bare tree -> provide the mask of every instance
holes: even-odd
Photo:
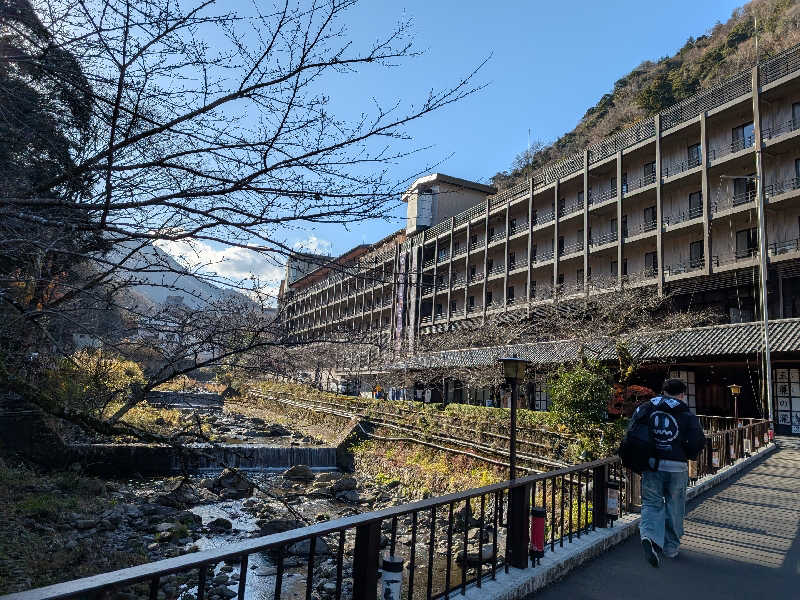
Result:
[[[44,105],[40,119],[14,120],[14,147],[0,141],[0,155],[14,158],[0,170],[0,339],[8,383],[27,379],[31,355],[57,356],[68,352],[71,332],[84,332],[128,357],[149,349],[159,357],[145,384],[111,420],[115,421],[155,386],[179,374],[251,355],[260,348],[292,345],[269,306],[273,300],[257,279],[220,281],[211,264],[170,260],[152,248],[165,243],[203,244],[253,253],[278,266],[291,249],[287,232],[323,223],[346,224],[382,216],[411,177],[393,180],[386,167],[415,152],[403,127],[477,91],[472,72],[444,89],[430,91],[416,104],[371,102],[355,120],[337,117],[325,88],[331,80],[348,77],[362,69],[395,66],[416,55],[407,21],[360,49],[349,36],[346,24],[356,0],[289,1],[240,11],[219,8],[212,0],[176,4],[168,0],[79,0],[73,2],[6,0],[0,3],[0,70],[5,105],[24,116],[26,103]],[[182,312],[146,304],[134,291],[143,284],[200,296],[188,283],[198,280],[247,291],[251,300],[198,297],[196,306]],[[102,324],[110,313],[117,326]]]

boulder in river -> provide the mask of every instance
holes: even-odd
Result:
[[[194,505],[204,500],[197,491],[187,479],[181,479],[178,483],[167,489],[164,493],[157,495],[154,499],[154,503],[175,508],[181,508]]]
[[[211,521],[207,525],[210,531],[221,532],[228,531],[232,529],[232,523],[227,519],[219,517]]]
[[[216,493],[223,498],[230,499],[241,498],[251,495],[254,487],[250,481],[234,469],[226,468],[220,475],[209,482],[204,480],[204,486]]]
[[[314,480],[314,474],[310,467],[306,465],[295,465],[283,473],[285,478],[294,481],[300,481],[309,482]]]
[[[306,524],[298,520],[288,519],[273,519],[261,525],[261,535],[270,535],[276,533],[280,533],[305,526]]]
[[[346,491],[355,490],[357,486],[357,480],[353,477],[342,477],[335,482],[332,487],[333,492],[336,493]]]

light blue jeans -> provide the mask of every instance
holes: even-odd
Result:
[[[641,487],[642,491],[642,503],[640,527],[641,538],[648,538],[664,550],[664,554],[671,555],[677,552],[680,544],[680,539],[684,532],[683,523],[685,513],[686,495],[688,480],[688,471],[676,472],[644,471],[642,475]]]

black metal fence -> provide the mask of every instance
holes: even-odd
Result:
[[[326,581],[329,598],[378,599],[382,554],[399,558],[405,564],[401,598],[447,598],[465,593],[469,585],[479,586],[511,567],[535,570],[542,554],[531,553],[531,514],[534,508],[544,532],[544,552],[553,552],[595,529],[608,527],[614,520],[640,508],[640,479],[613,457],[461,492],[352,516],[236,543],[216,549],[190,554],[3,597],[3,600],[50,600],[59,598],[104,599],[117,598],[181,598],[186,593],[203,600],[216,593],[212,587],[216,564],[239,565],[239,574],[235,592],[228,587],[227,595],[244,600],[249,574],[248,563],[253,554],[268,553],[275,567],[270,593],[277,600],[283,596],[288,570],[293,569],[292,582],[298,582],[297,570],[301,570],[307,600],[322,586],[317,567],[322,556],[336,564]],[[689,465],[691,482],[755,451],[769,441],[769,421],[758,421],[709,434],[704,452]],[[166,593],[160,583],[174,574],[181,574],[183,587]],[[296,558],[298,546],[305,556],[298,567]],[[290,548],[294,548],[292,560],[287,562]]]

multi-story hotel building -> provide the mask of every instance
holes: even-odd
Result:
[[[310,339],[341,328],[367,332],[384,340],[387,351],[413,351],[415,340],[499,313],[512,313],[523,317],[539,305],[628,286],[647,286],[655,294],[671,293],[688,306],[714,306],[731,324],[760,320],[761,267],[765,276],[770,318],[777,321],[800,317],[800,47],[794,47],[714,87],[710,88],[542,170],[523,183],[497,193],[486,186],[437,174],[418,180],[406,194],[409,218],[406,230],[303,277],[287,287],[281,303],[290,335]],[[800,377],[795,360],[800,357],[800,339],[783,346],[775,377],[797,378],[797,399],[782,407],[800,431]]]

